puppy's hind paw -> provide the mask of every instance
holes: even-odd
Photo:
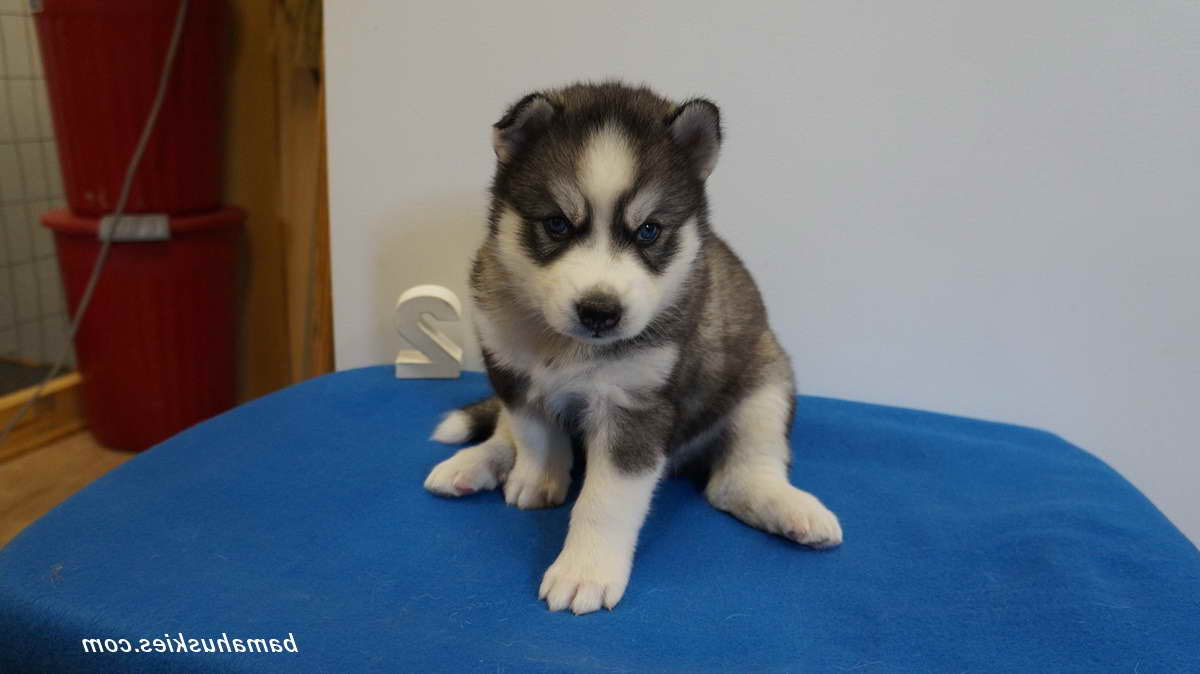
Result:
[[[843,542],[843,532],[837,517],[814,495],[781,481],[758,484],[751,482],[736,482],[733,489],[722,483],[711,483],[705,493],[714,506],[731,514],[750,525],[813,548],[826,548],[838,546]]]
[[[798,543],[815,548],[829,548],[839,546],[843,540],[843,533],[838,518],[815,497],[808,493],[795,488],[792,494],[783,499],[778,510],[778,533]]]

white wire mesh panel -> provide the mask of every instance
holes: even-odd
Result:
[[[63,207],[63,191],[36,34],[26,0],[0,0],[0,358],[45,364],[57,356],[66,333],[67,314],[51,236],[37,221],[40,214],[50,209]]]

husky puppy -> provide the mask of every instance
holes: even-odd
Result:
[[[763,301],[747,269],[709,224],[705,182],[716,162],[722,134],[717,106],[701,98],[676,104],[647,89],[604,82],[529,94],[511,106],[492,130],[497,159],[487,237],[476,256],[471,275],[477,330],[495,397],[449,413],[432,436],[445,443],[483,442],[458,452],[432,469],[424,487],[439,495],[457,497],[503,486],[506,502],[523,509],[553,507],[564,503],[571,477],[573,439],[581,441],[587,469],[563,549],[544,576],[538,595],[553,610],[569,609],[579,615],[618,604],[626,589],[637,540],[656,485],[664,474],[690,463],[704,463],[710,475],[704,493],[712,505],[753,526],[810,547],[830,547],[843,541],[839,521],[816,497],[789,484],[789,433],[794,411],[794,385],[790,362],[769,327]]]

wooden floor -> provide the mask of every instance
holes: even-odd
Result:
[[[107,449],[97,444],[85,430],[17,456],[0,464],[0,548],[28,525],[77,491],[135,455],[131,453]]]

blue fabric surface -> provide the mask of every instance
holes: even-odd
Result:
[[[526,512],[507,507],[496,492],[459,500],[435,498],[420,486],[428,470],[453,450],[426,440],[440,413],[484,394],[487,384],[478,374],[451,381],[398,381],[380,366],[333,375],[272,395],[193,428],[112,472],[37,522],[0,552],[0,671],[41,669],[169,671],[716,671],[993,672],[1200,671],[1200,554],[1137,490],[1097,459],[1046,432],[941,415],[818,398],[801,398],[793,438],[795,483],[818,494],[841,517],[847,540],[839,549],[818,553],[758,532],[709,507],[692,483],[678,478],[663,483],[642,536],[629,589],[615,611],[579,616],[548,612],[535,595],[541,576],[563,542],[569,508]],[[181,633],[186,637],[294,637],[299,653],[238,654],[182,653],[83,654],[83,637],[148,639]]]

